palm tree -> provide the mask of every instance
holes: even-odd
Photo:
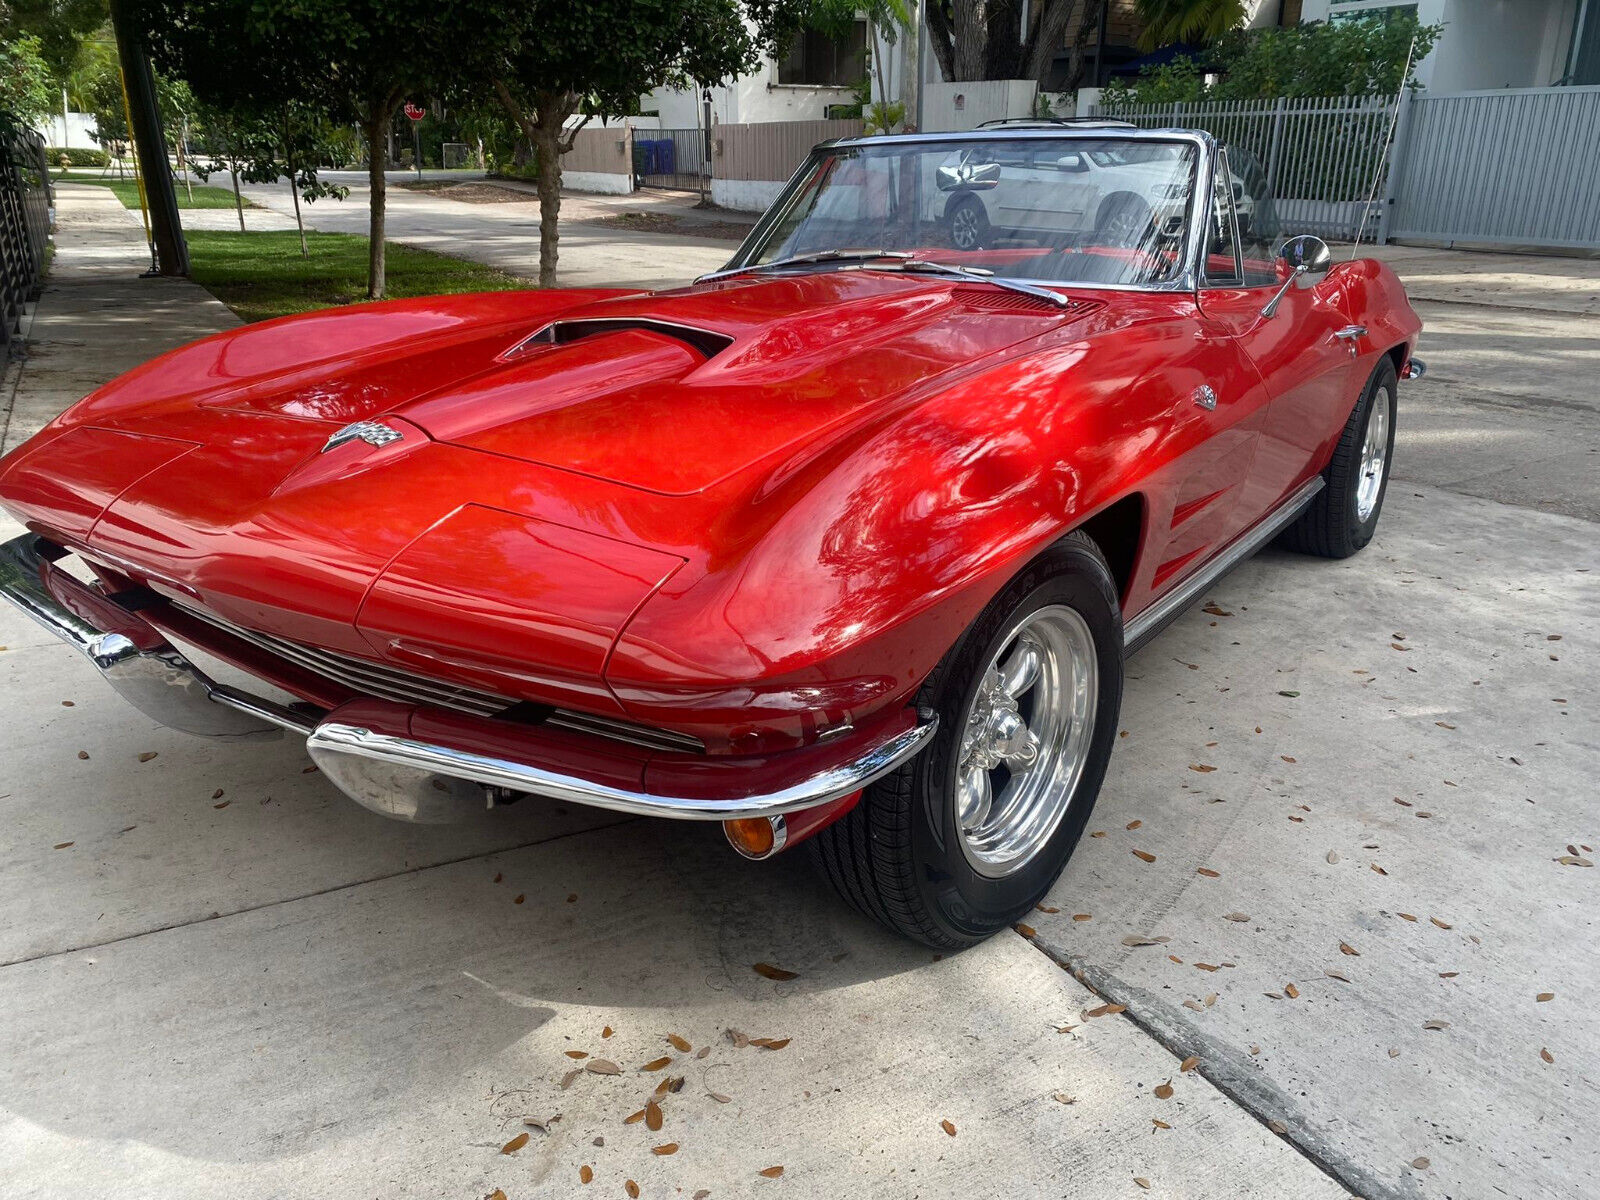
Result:
[[[1141,41],[1145,48],[1151,49],[1176,42],[1207,42],[1215,40],[1243,23],[1247,15],[1244,0],[1136,0],[1136,10],[1144,25]]]

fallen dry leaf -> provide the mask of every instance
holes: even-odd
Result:
[[[1224,919],[1238,923],[1243,923],[1247,922],[1251,919],[1249,915],[1241,912],[1231,912],[1224,915]]]
[[[1106,836],[1106,831],[1100,830],[1102,831],[1094,831],[1089,834],[1093,838],[1102,838]]]
[[[639,1068],[641,1072],[653,1072],[662,1069],[672,1062],[671,1056],[664,1056],[653,1060]]]
[[[757,962],[752,968],[755,972],[770,980],[779,981],[785,981],[794,979],[798,977],[796,972],[789,971],[765,962]]]
[[[787,1037],[779,1039],[766,1038],[749,1038],[749,1044],[758,1046],[773,1051],[781,1050],[788,1045],[791,1039]]]
[[[681,1076],[669,1076],[663,1078],[655,1089],[654,1094],[658,1096],[670,1093],[676,1093],[682,1089],[685,1077]]]
[[[1220,878],[1220,873],[1210,868],[1201,867],[1197,869],[1197,874],[1208,878]]]
[[[1072,916],[1072,921],[1079,922],[1088,921],[1092,919],[1092,914],[1086,913],[1077,913]]]
[[[1349,983],[1349,978],[1340,972],[1331,969],[1325,971],[1325,976],[1342,982]]]
[[[1104,1004],[1086,1011],[1085,1016],[1089,1018],[1093,1018],[1105,1015],[1112,1015],[1124,1012],[1127,1006],[1120,1004]]]
[[[711,1194],[710,1189],[697,1189],[692,1196],[692,1200],[706,1200]]]
[[[1589,859],[1578,855],[1566,854],[1554,859],[1558,864],[1581,867],[1592,867],[1594,863]]]
[[[1341,859],[1336,850],[1329,850],[1326,856],[1326,861],[1330,864],[1336,864]]]
[[[1015,931],[1026,938],[1033,938],[1036,934],[1036,929],[1030,925],[1020,922],[1014,925]]]
[[[1397,916],[1409,922],[1415,923],[1418,919],[1415,915],[1402,912],[1397,912]]]
[[[87,751],[79,750],[77,753],[77,757],[81,760],[88,760],[90,756]]]
[[[1286,985],[1284,989],[1284,993],[1288,998],[1293,999],[1298,998],[1300,994],[1296,986],[1291,982]]]
[[[1215,972],[1221,969],[1219,965],[1199,962],[1192,964],[1198,969],[1209,972]]]
[[[581,1060],[588,1057],[588,1053],[580,1050],[568,1050],[563,1053],[568,1057],[575,1060]]]
[[[1197,773],[1209,773],[1213,772],[1217,769],[1214,765],[1204,764],[1190,764],[1188,769]]]
[[[1282,1135],[1287,1132],[1287,1126],[1283,1121],[1276,1119],[1268,1120],[1268,1128],[1273,1132],[1277,1134]]]
[[[1542,992],[1536,995],[1536,1002],[1547,1002],[1553,1000],[1555,997],[1555,993],[1551,992]]]
[[[1547,1048],[1541,1048],[1540,1053],[1541,1059],[1547,1063],[1553,1064],[1554,1060],[1552,1055]]]
[[[728,1038],[735,1048],[743,1048],[749,1045],[749,1039],[747,1035],[741,1031],[733,1028],[728,1028],[725,1032]]]
[[[1149,1180],[1143,1177],[1133,1177],[1133,1182],[1142,1189],[1147,1190],[1151,1187]]]
[[[497,884],[503,881],[503,873],[497,872],[492,881],[492,882]]]
[[[525,1146],[529,1140],[529,1135],[526,1131],[517,1135],[501,1147],[500,1153],[504,1155],[514,1154]]]
[[[1182,1002],[1183,1006],[1193,1011],[1199,1012],[1204,1010],[1204,1006],[1200,1001],[1192,999],[1187,999]]]
[[[704,1045],[695,1054],[695,1059],[703,1059],[708,1056],[711,1050],[710,1045]]]
[[[1127,935],[1122,940],[1122,945],[1130,947],[1138,947],[1162,944],[1169,942],[1170,938],[1165,936],[1149,937],[1142,935]]]
[[[1076,1103],[1076,1097],[1059,1091],[1052,1093],[1052,1098],[1058,1102],[1068,1106]]]
[[[717,1103],[724,1104],[731,1102],[731,1097],[721,1093],[712,1091],[706,1094]]]
[[[68,841],[60,843],[54,845],[52,849],[59,850],[72,847],[76,843],[73,841]]]
[[[585,1069],[591,1073],[606,1075],[618,1075],[622,1073],[618,1065],[608,1060],[596,1058],[592,1058],[586,1062]]]
[[[1142,820],[1136,819],[1127,824],[1125,828],[1130,831],[1135,830],[1141,827],[1143,823]]]
[[[1391,1058],[1397,1058],[1400,1054],[1400,1050],[1397,1048],[1390,1048],[1387,1055]]]
[[[613,1036],[614,1030],[609,1025],[602,1027],[601,1036],[604,1039],[608,1039]]]
[[[519,894],[514,897],[513,903],[519,905],[523,904],[525,901],[525,894]]]
[[[587,1184],[591,1182],[593,1178],[593,1171],[591,1166],[586,1164],[580,1167],[579,1173],[580,1183]]]
[[[1426,1030],[1442,1030],[1448,1027],[1449,1022],[1439,1019],[1431,1019],[1424,1022],[1423,1027]]]
[[[947,1119],[943,1119],[939,1122],[941,1127],[947,1135],[952,1137],[956,1136],[957,1130],[955,1125]]]
[[[137,756],[140,763],[151,761],[158,756],[158,752],[142,752]]]
[[[1425,1156],[1419,1156],[1411,1161],[1411,1165],[1414,1169],[1421,1170],[1426,1170],[1430,1165],[1430,1159]]]
[[[560,1113],[548,1118],[540,1118],[528,1117],[523,1120],[524,1125],[538,1130],[543,1133],[548,1133],[550,1125],[559,1119]]]
[[[663,1124],[663,1114],[659,1104],[653,1098],[645,1105],[645,1121],[647,1128],[652,1131],[659,1131]]]
[[[1430,917],[1431,923],[1442,929],[1448,930],[1452,928],[1452,926],[1436,917]]]
[[[574,1080],[583,1073],[582,1068],[567,1071],[561,1081],[560,1086],[562,1090],[568,1089]]]
[[[623,1119],[623,1124],[633,1124],[641,1122],[645,1119],[646,1113],[646,1109],[641,1109],[629,1115]]]
[[[1199,1065],[1200,1057],[1191,1055],[1183,1060],[1180,1064],[1180,1073],[1186,1073],[1194,1069]]]
[[[1159,1099],[1163,1100],[1170,1099],[1175,1092],[1169,1081],[1156,1086],[1154,1090],[1154,1095]]]
[[[652,1154],[659,1156],[668,1156],[676,1153],[678,1149],[678,1144],[674,1142],[669,1142],[652,1148]]]
[[[1359,952],[1351,946],[1341,941],[1339,944],[1340,952],[1349,956],[1359,956]]]
[[[669,1033],[666,1037],[670,1044],[676,1049],[686,1053],[692,1051],[692,1044],[688,1041],[679,1035],[674,1033]]]
[[[1148,863],[1152,863],[1156,861],[1156,856],[1146,851],[1136,849],[1131,851],[1134,856]]]
[[[624,1186],[626,1195],[632,1200],[638,1200],[640,1193],[639,1185],[631,1179],[626,1179]]]
[[[763,1177],[770,1178],[777,1178],[783,1175],[784,1169],[782,1165],[776,1165],[765,1168],[757,1173]]]
[[[488,1194],[485,1200],[508,1200],[503,1189],[496,1188],[494,1191]]]
[[[1061,911],[1059,907],[1045,905],[1041,903],[1035,906],[1038,911],[1048,914],[1057,914]]]
[[[1374,872],[1385,876],[1389,873],[1383,868],[1374,862],[1369,868]]]

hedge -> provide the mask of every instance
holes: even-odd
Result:
[[[101,148],[87,148],[75,147],[69,148],[51,147],[47,149],[47,158],[52,166],[58,165],[64,155],[72,167],[103,167],[109,164],[108,152]]]

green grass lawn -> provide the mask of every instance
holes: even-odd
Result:
[[[202,209],[233,208],[236,203],[231,189],[194,184],[192,201],[180,178],[176,184],[177,203],[180,209]],[[140,206],[137,184],[130,178],[120,180],[113,178],[89,177],[75,174],[67,177],[66,182],[88,184],[110,188],[118,197],[126,208],[137,210]],[[257,207],[246,199],[243,204],[247,208]]]
[[[245,232],[188,231],[192,278],[249,322],[364,300],[366,287],[368,239],[361,235],[307,232],[310,259],[302,258],[296,231]],[[447,293],[508,290],[528,286],[526,282],[486,266],[446,255],[389,243],[386,256],[387,296],[392,299]]]

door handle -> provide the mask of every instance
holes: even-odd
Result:
[[[1367,336],[1368,330],[1365,325],[1353,324],[1336,330],[1332,336],[1337,340],[1341,340],[1347,343],[1352,357],[1358,356],[1359,351],[1356,343]]]

